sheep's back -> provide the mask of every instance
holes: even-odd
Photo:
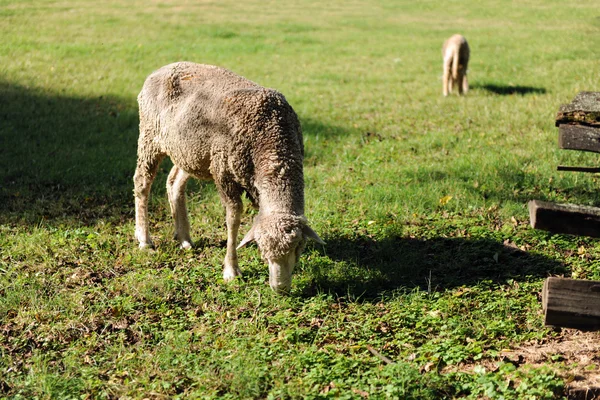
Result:
[[[253,82],[235,74],[229,70],[211,65],[197,64],[189,62],[179,62],[164,66],[148,76],[138,97],[139,102],[144,104],[149,112],[157,112],[169,107],[177,108],[195,97],[202,97],[205,102],[213,103],[227,93],[233,90],[243,89],[260,88],[260,86]]]
[[[148,124],[157,128],[155,140],[176,165],[199,178],[213,178],[217,175],[230,174],[245,187],[252,186],[251,177],[254,173],[254,163],[262,154],[268,157],[271,151],[288,153],[285,158],[294,158],[301,163],[303,152],[300,126],[296,115],[282,94],[272,89],[267,89],[224,68],[187,62],[179,62],[162,67],[147,78],[138,98],[140,106],[140,116],[152,121]]]

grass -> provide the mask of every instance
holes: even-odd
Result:
[[[581,90],[597,90],[599,29],[596,2],[529,1],[514,7],[492,2],[444,2],[445,10],[434,2],[317,2],[310,0],[284,5],[273,2],[156,2],[0,0],[0,259],[0,398],[25,398],[561,398],[569,379],[564,365],[550,357],[542,369],[506,362],[501,351],[559,335],[543,326],[539,295],[543,280],[551,274],[600,280],[598,240],[545,233],[529,229],[526,202],[532,198],[599,206],[597,176],[555,172],[556,165],[595,165],[596,155],[557,150],[554,114]],[[151,203],[152,234],[159,249],[153,253],[138,252],[134,241],[132,181],[137,142],[137,95],[146,76],[158,67],[179,60],[217,64],[284,93],[300,117],[304,129],[307,217],[328,246],[309,246],[296,270],[291,297],[275,297],[266,284],[268,273],[255,247],[239,251],[244,278],[227,285],[220,278],[225,239],[224,214],[213,185],[202,181],[189,185],[189,207],[196,249],[182,253],[171,240],[172,228],[163,186],[169,163],[162,165]],[[466,35],[471,47],[470,92],[465,98],[441,96],[441,43],[456,31]],[[244,215],[242,231],[247,230],[253,215]]]

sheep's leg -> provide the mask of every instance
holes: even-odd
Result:
[[[444,64],[443,81],[443,95],[446,96],[448,95],[449,91],[451,91],[451,79],[452,81],[451,75],[450,66],[445,60]]]
[[[139,248],[153,248],[154,246],[150,237],[148,222],[148,200],[152,184],[157,172],[160,163],[163,159],[165,155],[155,152],[150,152],[150,156],[143,152],[139,151],[137,165],[134,177],[134,186],[135,204],[136,222],[135,235],[139,243]]]
[[[462,83],[463,93],[467,93],[469,89],[469,86],[467,77],[466,73],[464,73],[462,79]]]
[[[464,73],[460,68],[458,72],[457,81],[458,91],[459,95],[462,95],[464,91],[464,81],[465,77]]]
[[[175,165],[171,171],[167,179],[167,192],[173,219],[174,221],[174,235],[175,239],[179,240],[183,249],[190,249],[192,246],[192,241],[190,235],[190,227],[187,213],[185,195],[185,187],[190,175]]]
[[[236,201],[229,201],[225,202],[227,231],[227,251],[224,263],[223,279],[227,282],[232,280],[237,276],[241,275],[241,272],[238,266],[237,249],[236,251],[237,243],[237,239],[240,223],[242,208],[241,198]]]

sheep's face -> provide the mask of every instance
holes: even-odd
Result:
[[[267,259],[269,267],[269,283],[272,290],[279,294],[286,294],[290,292],[292,279],[292,274],[297,262],[297,257],[295,252],[291,252],[280,257],[276,258]]]
[[[253,240],[257,243],[263,259],[269,264],[269,282],[272,289],[279,294],[289,293],[291,287],[292,275],[294,269],[306,244],[306,239],[310,237],[319,242],[324,243],[307,224],[305,218],[286,214],[272,214],[267,216],[259,214],[255,220],[252,228],[241,242],[240,247]]]
[[[301,218],[286,216],[271,216],[261,218],[255,230],[255,238],[263,258],[269,264],[269,282],[272,289],[278,293],[285,293],[290,291],[293,271],[305,246],[305,240],[302,228],[305,223]]]

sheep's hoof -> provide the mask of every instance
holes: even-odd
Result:
[[[275,288],[271,287],[271,288],[275,294],[279,295],[284,296],[290,295],[291,291],[292,290],[288,287],[284,288]]]
[[[189,250],[193,248],[193,245],[191,241],[183,241],[180,246],[180,248],[185,250]]]
[[[237,268],[229,268],[224,270],[223,274],[223,278],[225,282],[230,282],[236,279],[237,277],[242,275],[241,271]]]
[[[140,250],[149,251],[151,252],[155,250],[155,247],[153,243],[151,242],[140,242],[139,244],[139,248]]]

